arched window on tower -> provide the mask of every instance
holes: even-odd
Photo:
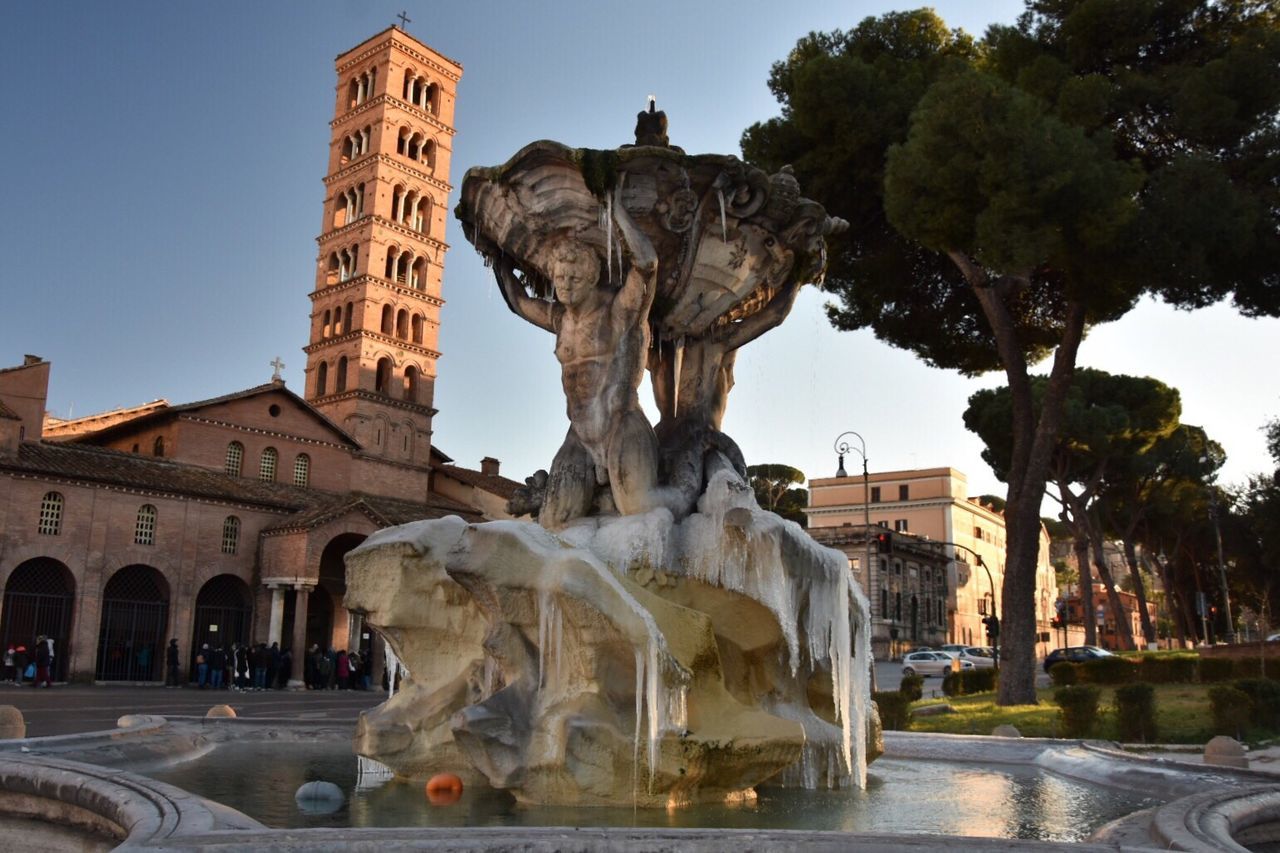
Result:
[[[422,233],[426,231],[429,220],[431,205],[431,201],[429,196],[423,195],[417,198],[408,224],[417,232]]]
[[[228,444],[225,457],[224,468],[226,474],[237,477],[241,475],[244,451],[243,445],[237,441],[233,441]]]
[[[340,393],[346,391],[348,360],[347,356],[343,356],[338,359],[335,380],[335,393]]]
[[[327,363],[322,361],[317,367],[316,380],[316,388],[315,393],[317,397],[324,396],[327,392],[327,374],[328,372]]]
[[[403,399],[412,402],[418,402],[419,376],[419,372],[415,366],[410,365],[405,368],[404,377],[404,390]]]
[[[382,334],[389,336],[393,334],[394,321],[393,318],[393,309],[389,304],[382,307],[380,330]]]
[[[376,366],[375,383],[375,391],[384,394],[389,394],[392,369],[392,364],[390,358],[384,357],[379,359]]]
[[[423,315],[414,313],[411,323],[412,331],[412,342],[416,344],[422,344],[424,339],[424,319]]]
[[[411,132],[408,127],[401,127],[398,132],[396,152],[400,155],[406,155],[409,136]]]
[[[360,102],[360,83],[359,78],[353,78],[348,87],[348,109],[355,108]]]
[[[402,100],[410,102],[412,101],[411,93],[414,80],[414,71],[411,69],[406,69],[404,76],[404,80],[402,90]]]
[[[410,278],[410,286],[417,290],[422,291],[426,290],[427,268],[427,262],[426,258],[418,258],[413,262]]]
[[[276,474],[278,454],[275,448],[271,447],[267,447],[262,452],[260,457],[259,474],[259,479],[264,482],[273,482],[276,478]]]
[[[353,327],[353,302],[348,301],[345,306],[343,325],[343,333],[350,332]]]
[[[38,533],[44,535],[59,536],[64,503],[63,496],[54,490],[45,494],[41,502],[38,526]]]
[[[233,555],[237,552],[241,526],[240,519],[235,516],[227,516],[224,520],[222,530],[221,553],[229,555]]]
[[[143,504],[138,511],[135,526],[135,544],[146,545],[154,545],[155,541],[157,521],[157,512],[155,506],[148,504]]]
[[[392,246],[387,249],[385,272],[385,278],[394,282],[395,278],[397,261],[399,254],[399,248],[396,246]]]
[[[332,333],[332,313],[330,309],[326,309],[324,312],[321,327],[321,338],[326,339],[330,337]]]
[[[409,340],[409,315],[408,311],[404,309],[400,309],[397,313],[396,318],[396,337],[405,340]]]
[[[425,87],[423,94],[423,99],[421,105],[428,113],[436,114],[438,110],[438,98],[439,88],[437,84],[431,83]]]
[[[305,453],[299,453],[295,459],[294,472],[294,486],[307,487],[309,483],[310,459],[309,455]]]

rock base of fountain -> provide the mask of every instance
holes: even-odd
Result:
[[[677,523],[665,508],[639,515],[581,518],[554,535],[534,523],[513,521],[468,524],[456,518],[420,522],[379,532],[348,556],[346,605],[364,612],[408,670],[398,694],[361,718],[355,750],[410,778],[447,771],[500,788],[529,803],[663,806],[744,797],[764,781],[824,788],[864,783],[866,759],[863,732],[851,730],[867,713],[869,651],[866,600],[852,582],[844,555],[815,544],[799,527],[757,507],[750,489],[729,470],[714,477],[696,512]]]

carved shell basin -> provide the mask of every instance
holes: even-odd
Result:
[[[545,247],[566,233],[593,247],[601,257],[602,275],[619,281],[620,235],[607,229],[614,188],[622,181],[622,204],[653,245],[659,259],[658,290],[649,318],[658,336],[669,340],[702,335],[715,325],[740,320],[768,302],[774,291],[794,278],[799,284],[819,278],[825,262],[824,234],[832,232],[834,222],[816,202],[800,198],[798,185],[787,171],[772,176],[728,155],[687,155],[673,148],[638,146],[612,150],[574,149],[550,140],[528,144],[502,166],[470,169],[465,175],[456,212],[468,240],[487,258],[509,257],[524,274],[527,285],[540,295],[550,294]]]

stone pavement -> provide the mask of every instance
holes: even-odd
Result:
[[[179,715],[201,715],[216,704],[229,704],[241,718],[286,718],[330,721],[354,725],[361,711],[381,703],[386,697],[385,691],[321,691],[289,690],[240,693],[232,690],[202,690],[192,687],[170,689],[148,686],[58,685],[45,689],[0,684],[0,705],[14,705],[24,714],[28,738],[115,729],[118,718],[128,714]]]

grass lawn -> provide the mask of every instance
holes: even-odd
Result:
[[[911,704],[913,709],[928,704],[947,702],[957,709],[957,713],[913,718],[910,731],[968,734],[990,734],[995,725],[1012,724],[1026,737],[1058,737],[1058,708],[1053,699],[1054,687],[1038,690],[1039,704],[1003,707],[996,705],[994,693],[938,699],[925,699]],[[1167,684],[1154,686],[1159,743],[1203,744],[1213,736],[1207,684]],[[1118,739],[1114,706],[1114,686],[1097,685],[1100,691],[1098,724],[1092,736],[1101,739]]]

